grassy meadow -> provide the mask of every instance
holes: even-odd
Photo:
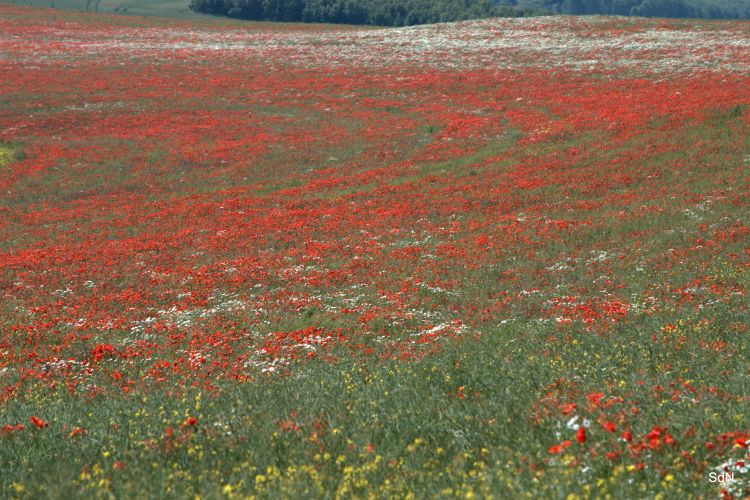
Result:
[[[389,29],[133,17],[4,5],[0,7],[0,248],[0,498],[674,498],[743,497],[750,494],[749,334],[750,232],[750,40],[747,22],[645,20],[609,17],[500,19]]]

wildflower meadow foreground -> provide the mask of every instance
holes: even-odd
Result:
[[[750,394],[750,23],[601,18],[500,19],[389,29],[120,17],[0,5],[0,497],[261,498],[599,497],[628,498],[742,497],[749,494]]]

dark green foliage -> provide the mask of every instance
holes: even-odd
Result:
[[[314,22],[402,26],[490,17],[521,17],[540,13],[541,9],[516,7],[512,5],[501,5],[489,0],[191,0],[190,8],[195,11],[210,14],[223,15],[245,19],[296,22]]]
[[[254,20],[362,24],[389,26],[401,26],[492,17],[519,17],[547,13],[555,13],[579,15],[595,14],[655,17],[736,19],[750,18],[750,0],[191,0],[190,8],[197,12]]]
[[[746,0],[501,0],[499,3],[516,5],[526,8],[542,8],[553,12],[567,14],[584,14],[627,15],[650,17],[696,18],[712,18],[733,19],[750,18],[750,1]]]

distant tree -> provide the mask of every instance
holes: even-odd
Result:
[[[532,12],[528,9],[514,10],[495,6],[488,0],[300,0],[191,0],[191,8],[196,11],[248,19],[265,20],[348,23],[359,24],[404,25],[496,15],[526,15]]]
[[[678,17],[723,18],[750,18],[750,0],[513,0],[517,6],[524,8],[535,7],[542,7],[554,12],[569,14],[605,14],[647,16]],[[506,4],[512,0],[497,0],[497,2]]]
[[[677,17],[743,18],[750,17],[750,0],[191,0],[190,7],[193,11],[239,18],[256,20],[321,22],[399,26],[490,17],[517,17],[549,12],[569,14],[593,14]],[[99,0],[87,0],[87,11],[93,2],[96,10]]]
[[[640,2],[640,0],[613,0],[610,13],[614,15],[630,15],[632,9],[637,6]]]
[[[639,5],[632,8],[631,15],[650,17],[672,17],[676,18],[695,17],[695,12],[682,0],[646,0]]]

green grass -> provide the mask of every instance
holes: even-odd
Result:
[[[452,341],[449,349],[410,364],[397,360],[377,362],[345,355],[336,363],[314,361],[299,368],[292,377],[271,378],[261,384],[222,384],[218,394],[196,388],[168,388],[137,396],[79,398],[39,391],[37,400],[11,401],[4,409],[5,420],[27,422],[32,415],[44,414],[54,425],[2,441],[0,495],[7,498],[21,492],[31,497],[71,498],[82,495],[126,497],[132,495],[175,498],[259,495],[263,498],[311,496],[413,496],[417,498],[495,494],[502,498],[525,496],[563,498],[568,494],[625,497],[650,497],[659,491],[675,497],[710,493],[710,483],[695,479],[704,473],[691,460],[712,460],[703,443],[704,433],[748,423],[747,406],[740,401],[707,398],[697,402],[654,397],[653,386],[669,387],[678,373],[682,380],[719,382],[737,394],[750,394],[750,380],[726,367],[740,366],[749,353],[747,345],[728,356],[691,345],[679,351],[671,342],[653,342],[652,333],[659,320],[648,318],[618,326],[611,337],[578,332],[567,342],[554,326],[512,324],[484,329],[478,337]],[[609,386],[610,397],[624,397],[625,406],[638,406],[644,421],[661,421],[691,454],[683,457],[658,452],[644,458],[653,466],[641,472],[628,470],[639,458],[602,459],[607,432],[593,424],[589,433],[601,455],[583,454],[589,468],[585,486],[560,457],[551,461],[546,449],[556,443],[557,422],[538,407],[538,402],[556,391],[570,391],[572,401],[584,408],[587,394]],[[721,328],[744,317],[728,302],[711,310],[720,320],[711,336],[731,336]],[[554,354],[541,354],[539,344],[555,343]],[[180,428],[188,417],[196,417],[199,425]],[[641,436],[652,429],[635,425],[632,432]],[[685,334],[701,327],[683,322]],[[698,422],[701,428],[695,437],[687,431]],[[666,481],[661,471],[666,467],[675,479]],[[86,433],[70,437],[76,426]],[[534,464],[544,464],[544,471],[534,472]]]
[[[4,143],[0,142],[0,172],[9,166],[16,161],[21,159],[20,147],[17,145]]]
[[[47,7],[59,9],[109,13],[115,13],[142,16],[153,16],[190,19],[211,17],[195,13],[189,9],[189,0],[78,0],[0,0],[0,3],[19,5],[25,5],[37,7]]]

